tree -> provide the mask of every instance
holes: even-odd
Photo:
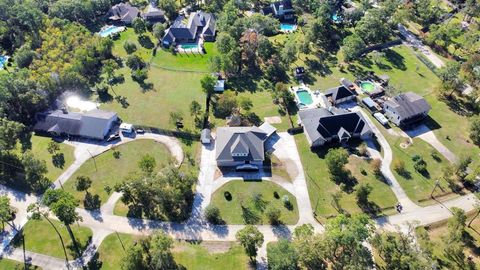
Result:
[[[234,94],[232,92],[228,91],[222,94],[218,99],[214,105],[214,115],[217,117],[224,118],[231,115],[236,108],[238,107],[238,103],[236,98]]]
[[[417,247],[417,243],[415,241],[415,233],[410,230],[407,234],[400,232],[384,232],[375,234],[371,242],[380,256],[386,264],[386,268],[394,270],[413,269],[427,269],[431,267],[432,263],[427,253]]]
[[[59,143],[56,142],[52,140],[48,143],[47,150],[50,154],[54,154],[58,151],[60,150],[60,146]]]
[[[177,5],[175,0],[159,0],[158,3],[158,7],[163,10],[164,10],[166,15],[168,19],[172,21],[176,18],[177,12]]]
[[[137,49],[137,48],[136,44],[131,41],[128,40],[124,42],[123,47],[127,53],[127,54],[131,54],[135,52]]]
[[[112,84],[115,77],[115,72],[119,67],[118,63],[115,60],[111,59],[107,59],[102,62],[103,65],[102,70],[102,74],[106,75],[105,76],[105,78],[108,84]]]
[[[160,23],[155,23],[153,27],[153,33],[154,37],[158,40],[161,40],[163,38],[166,29],[164,24]]]
[[[240,108],[247,112],[250,111],[253,106],[253,104],[250,98],[246,97],[240,97],[239,100],[239,104]]]
[[[45,192],[43,196],[42,201],[55,215],[65,226],[73,242],[78,256],[81,256],[80,251],[76,240],[72,230],[71,225],[76,222],[82,220],[82,217],[77,213],[75,208],[78,206],[78,202],[76,200],[73,195],[67,192],[62,189],[50,189]]]
[[[6,118],[0,118],[0,150],[11,150],[15,148],[20,137],[25,128],[26,127],[22,124],[14,121],[9,120]]]
[[[251,225],[246,225],[243,229],[239,230],[236,234],[236,238],[244,248],[246,252],[246,253],[250,258],[250,260],[252,260],[256,257],[258,248],[262,245],[264,241],[264,237],[263,235],[255,226]]]
[[[382,161],[379,159],[375,159],[371,161],[371,165],[373,172],[377,177],[382,175],[381,169]]]
[[[469,136],[471,140],[472,138],[473,143],[477,145],[480,145],[480,118],[478,117],[476,117],[472,119],[470,125],[470,134]]]
[[[473,194],[475,194],[475,205],[474,203],[476,213],[475,214],[471,219],[468,224],[469,229],[470,228],[472,223],[480,214],[480,193],[478,192],[477,192]]]
[[[263,36],[261,36],[258,41],[258,45],[257,52],[258,56],[264,63],[271,59],[274,54],[276,54],[276,49],[272,43],[269,39]]]
[[[388,27],[387,18],[383,12],[376,9],[372,9],[368,11],[368,16],[364,16],[357,24],[355,28],[355,32],[358,36],[362,38],[365,43],[370,44],[379,44],[385,42],[390,36],[392,32]]]
[[[148,71],[145,69],[134,69],[133,71],[132,69],[132,74],[131,76],[133,81],[134,81],[140,84],[141,86],[145,84],[145,81],[148,77]]]
[[[459,76],[459,74],[461,66],[458,62],[454,61],[449,61],[446,65],[446,66],[442,68],[438,71],[438,75],[442,82],[442,89],[445,91],[449,91],[448,98],[451,98],[453,94],[462,84],[462,82]]]
[[[19,49],[15,52],[14,59],[14,60],[19,68],[28,68],[32,62],[35,56],[35,52],[31,50],[29,46],[24,45]]]
[[[45,160],[39,160],[34,157],[31,151],[26,151],[22,157],[22,164],[24,168],[25,176],[25,180],[28,187],[35,192],[40,193],[50,186],[51,182],[45,175],[48,172]]]
[[[398,174],[403,175],[405,174],[406,170],[405,166],[405,162],[402,160],[398,159],[394,159],[393,163],[392,167],[393,165],[394,172],[395,170]]]
[[[343,148],[334,148],[330,149],[329,149],[327,154],[325,157],[326,164],[330,174],[333,180],[337,181],[344,177],[345,177],[346,171],[344,167],[348,162],[348,158],[349,156],[347,151]]]
[[[312,225],[308,224],[309,226],[303,225],[295,229],[293,242],[296,252],[298,255],[298,264],[305,269],[314,270],[327,269],[325,261],[325,239],[323,235],[318,234],[314,234]]]
[[[214,88],[217,81],[217,79],[211,75],[204,75],[206,76],[202,77],[201,81],[200,81],[203,92],[207,94],[208,96],[213,94],[215,93]]]
[[[232,51],[234,48],[238,46],[236,41],[235,40],[230,34],[226,33],[220,33],[217,38],[216,42],[218,50],[222,55],[225,55]]]
[[[156,166],[156,161],[154,157],[148,154],[144,155],[138,162],[138,167],[144,172],[150,174],[152,173]]]
[[[201,113],[202,108],[200,104],[195,100],[193,100],[190,105],[190,114],[196,118],[194,119],[198,119],[198,117]]]
[[[267,217],[271,225],[272,224],[276,224],[280,223],[281,212],[280,209],[279,209],[272,205],[269,205],[265,210],[265,214]]]
[[[145,62],[137,55],[130,55],[128,56],[127,57],[126,64],[131,70],[135,70],[142,69],[146,66]]]
[[[132,22],[132,26],[136,34],[141,35],[145,33],[147,29],[147,27],[146,23],[142,18],[138,17],[136,17]]]
[[[369,202],[368,198],[373,188],[367,183],[368,184],[361,184],[357,187],[355,195],[356,197],[357,203],[362,207],[368,207]]]
[[[10,203],[10,199],[7,195],[3,195],[1,196],[0,197],[0,219],[2,223],[2,230],[6,229],[5,228],[4,223],[6,223],[12,227],[13,229],[14,225],[9,223],[13,218],[13,214],[14,216],[15,212],[11,207]]]
[[[170,124],[173,125],[178,128],[180,123],[183,121],[183,113],[178,111],[172,111],[174,112],[170,112]]]
[[[298,256],[297,252],[293,246],[288,240],[284,239],[280,239],[277,243],[268,245],[267,248],[268,268],[272,270],[294,270],[298,269]]]
[[[281,58],[284,62],[285,63],[289,64],[293,62],[296,58],[297,53],[298,51],[297,44],[295,40],[296,39],[288,39],[283,48],[281,52]]]
[[[218,224],[222,221],[219,208],[213,205],[208,205],[205,209],[205,217],[207,221],[214,224]]]
[[[348,36],[344,39],[342,49],[344,54],[345,60],[346,61],[350,61],[355,59],[360,56],[361,52],[366,48],[366,45],[364,41],[356,34],[351,34],[353,35]]]
[[[373,265],[371,252],[363,244],[371,235],[374,229],[372,221],[365,214],[353,215],[350,217],[341,214],[336,217],[327,221],[326,227],[324,244],[325,254],[325,258],[333,269],[369,269]]]
[[[88,193],[88,189],[91,187],[92,181],[89,177],[85,176],[78,176],[76,179],[75,186],[77,191],[84,191],[87,193]]]

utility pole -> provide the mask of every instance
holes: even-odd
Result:
[[[436,180],[435,183],[435,185],[431,193],[430,197],[433,198],[434,198],[433,195],[433,194],[435,190],[439,184],[439,180]]]
[[[92,158],[94,162],[95,170],[98,171],[95,158],[87,148],[87,151],[90,155]]]

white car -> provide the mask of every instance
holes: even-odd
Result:
[[[382,125],[386,125],[388,124],[388,120],[382,113],[378,112],[376,113],[373,114],[373,115]]]

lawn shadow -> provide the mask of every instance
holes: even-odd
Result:
[[[405,65],[405,58],[400,54],[393,50],[390,49],[386,49],[388,50],[385,50],[385,57],[388,61],[388,62],[392,64],[394,68],[404,71],[407,69]]]
[[[147,49],[153,49],[155,46],[153,42],[152,41],[149,36],[145,35],[142,35],[138,36],[138,41],[142,47],[146,48]]]
[[[292,233],[288,227],[289,226],[283,225],[274,225],[276,226],[272,226],[272,230],[275,236],[279,237],[277,238],[291,239]]]
[[[440,129],[442,126],[430,116],[427,116],[424,121],[424,123],[429,129],[433,131],[434,130]]]

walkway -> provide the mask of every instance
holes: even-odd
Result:
[[[442,155],[449,161],[452,163],[456,163],[458,159],[456,155],[452,152],[444,145],[439,141],[433,131],[430,130],[426,125],[422,124],[413,129],[405,131],[408,136],[413,137],[411,138],[417,137],[423,140],[428,143],[433,147]]]

